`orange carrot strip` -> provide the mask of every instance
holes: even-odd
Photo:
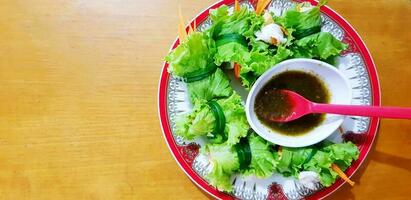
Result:
[[[184,41],[186,37],[185,36],[184,30],[180,27],[182,26],[178,26],[178,30],[179,38],[180,43]]]
[[[181,6],[179,6],[179,27],[178,25],[179,36],[180,42],[184,41],[185,40],[187,36],[187,32],[186,32],[185,28],[184,24],[185,26],[184,20],[181,9]]]
[[[260,6],[259,10],[257,10],[257,14],[259,15],[262,14],[262,13],[264,10],[268,5],[271,1],[272,0],[262,0]]]
[[[234,63],[234,74],[237,79],[240,78],[240,68],[241,70],[240,66],[241,67],[238,63]]]
[[[256,13],[258,14],[263,0],[258,0],[257,3],[255,10]]]
[[[344,172],[338,167],[339,166],[333,163],[331,166],[332,169],[344,180],[352,186],[354,186],[355,182],[354,182],[348,178]]]
[[[259,15],[261,14],[263,5],[266,0],[258,0],[256,8],[256,14]]]
[[[240,7],[239,2],[238,0],[235,0],[235,4],[234,9],[236,11],[240,11]]]

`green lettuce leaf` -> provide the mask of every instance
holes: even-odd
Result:
[[[193,110],[189,114],[185,114],[177,118],[176,127],[176,133],[186,139],[191,140],[199,136],[214,136],[213,130],[215,123],[215,119],[214,115],[206,101],[201,99],[195,99]],[[228,140],[224,141],[223,137],[217,137],[209,142],[216,143],[221,143],[225,142],[226,144],[231,145],[238,143],[241,138],[246,136],[249,128],[249,125],[246,118],[244,108],[241,101],[241,97],[234,92],[230,97],[217,100],[224,113],[226,123],[225,124],[224,133],[216,133],[219,134],[224,134]]]
[[[210,36],[215,40],[217,40],[222,36],[226,35],[233,34],[239,35],[245,38],[252,37],[254,32],[258,27],[259,23],[262,24],[262,17],[256,15],[255,12],[251,11],[244,7],[240,11],[229,14],[227,6],[222,6],[218,8],[210,11],[210,16],[212,20],[213,24],[207,31]],[[214,59],[216,65],[220,65],[225,62],[230,62],[243,63],[246,61],[250,60],[250,58],[248,46],[234,40],[234,41],[229,42],[221,45],[217,45],[216,49],[216,53]],[[245,43],[249,43],[246,40]]]
[[[201,80],[189,83],[187,83],[188,89],[189,94],[192,101],[192,102],[196,99],[200,99],[211,100],[215,98],[228,97],[233,93],[233,90],[231,86],[230,87],[230,82],[228,78],[221,69],[218,68],[213,74]]]
[[[169,53],[164,59],[169,63],[168,72],[176,76],[182,77],[186,77],[191,74],[201,72],[206,70],[212,67],[215,50],[215,45],[213,40],[207,34],[200,32],[196,32],[189,35],[186,41],[181,42],[179,46]]]
[[[279,162],[277,166],[277,171],[281,173],[285,176],[293,176],[297,177],[300,171],[303,171],[303,164],[305,164],[312,157],[315,152],[315,151],[312,147],[298,148],[294,148],[282,147],[282,152],[280,157],[279,155]]]
[[[251,152],[251,163],[246,170],[242,171],[242,175],[246,176],[253,175],[260,178],[265,178],[271,176],[273,173],[277,164],[276,155],[271,152],[272,146],[271,144],[259,136],[254,133],[248,136],[248,140]]]
[[[325,4],[325,1],[321,1],[317,6],[311,6],[311,4],[307,2],[304,2],[296,5],[284,12],[283,16],[280,18],[282,23],[286,28],[290,28],[294,29],[292,34],[295,38],[299,39],[312,34],[317,33],[321,31],[321,22],[320,7]]]
[[[349,166],[350,166],[352,161],[357,159],[359,154],[358,147],[357,149],[356,145],[351,142],[346,142],[348,143],[343,143],[333,144],[326,147],[324,149],[325,152],[329,152],[332,158],[334,158],[337,163],[338,161],[338,166],[343,170],[344,170]]]
[[[243,84],[246,88],[250,88],[257,78],[270,68],[291,56],[292,54],[291,50],[290,50],[284,46],[278,46],[275,55],[271,55],[268,51],[264,52],[260,51],[252,51],[250,54],[251,59],[248,62],[241,64],[240,75]]]
[[[241,44],[236,42],[231,42],[217,47],[217,52],[214,57],[214,60],[216,65],[220,65],[225,62],[229,62],[244,63],[250,60],[250,54],[248,48]]]
[[[321,183],[327,187],[333,184],[338,177],[338,174],[331,169],[331,165],[334,163],[338,165],[343,171],[349,166],[350,166],[352,161],[358,159],[359,151],[357,147],[351,142],[343,143],[330,144],[326,145],[317,151],[311,160],[304,165],[305,170],[317,172],[319,174]]]
[[[238,157],[237,153],[235,149],[232,145],[228,145],[225,143],[221,144],[207,144],[201,151],[209,157],[212,168],[210,173],[206,175],[206,179],[210,182],[209,183],[221,191],[232,192],[232,185],[230,179],[233,173],[238,170],[240,166]]]
[[[237,94],[233,93],[230,97],[225,99],[221,99],[217,101],[223,109],[226,120],[226,124],[224,132],[227,136],[227,141],[225,142],[229,145],[233,145],[238,143],[241,138],[247,136],[248,129],[250,128],[246,118],[244,107],[242,103],[241,97]]]
[[[309,171],[313,171],[317,173],[319,175],[321,184],[327,187],[333,184],[338,176],[338,174],[331,169],[331,165],[334,163],[333,159],[327,152],[319,151],[318,151],[309,162],[304,165],[305,169]]]
[[[296,43],[296,48],[292,49],[295,51],[294,57],[316,58],[325,60],[333,56],[337,56],[344,50],[347,48],[347,45],[342,42],[338,40],[331,34],[327,32],[319,32],[321,33],[314,34],[303,38]]]
[[[327,187],[333,184],[338,177],[338,174],[331,169],[331,165],[335,163],[343,170],[350,166],[352,161],[358,159],[359,150],[352,142],[342,143],[332,143],[328,141],[324,141],[323,144],[300,148],[294,148],[282,147],[282,151],[281,156],[278,157],[278,163],[275,170],[285,176],[292,176],[297,177],[301,171],[314,171],[319,175],[321,183],[322,184]]]
[[[279,46],[277,49],[276,54],[272,56],[264,52],[259,52],[255,51],[251,53],[251,62],[250,62],[246,64],[252,68],[254,73],[258,76],[262,75],[263,73],[275,65],[284,60],[288,58],[292,53],[290,50],[283,46]]]
[[[234,33],[246,36],[250,36],[259,28],[258,25],[263,23],[263,17],[259,16],[253,11],[248,10],[246,7],[241,8],[240,11],[229,14],[227,6],[224,5],[216,9],[210,10],[210,16],[213,24],[208,30],[210,35],[215,39],[222,35],[225,35]]]
[[[212,133],[215,122],[215,118],[212,112],[207,104],[207,101],[202,99],[194,99],[193,104],[194,105],[192,110],[189,114],[178,115],[176,119],[176,134],[188,140],[191,140],[198,136],[206,135]]]

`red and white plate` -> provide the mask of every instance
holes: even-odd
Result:
[[[198,186],[212,196],[219,199],[300,199],[304,198],[313,199],[323,198],[335,191],[344,183],[340,178],[331,187],[323,188],[320,184],[314,191],[302,186],[299,181],[291,177],[286,177],[276,174],[266,179],[260,179],[253,177],[232,176],[233,192],[229,193],[220,192],[210,185],[204,178],[210,169],[210,163],[203,155],[199,154],[199,148],[205,144],[205,140],[199,139],[192,141],[187,141],[176,135],[174,130],[176,116],[190,111],[192,106],[189,100],[185,83],[171,76],[167,71],[168,64],[164,63],[159,83],[158,104],[160,121],[166,142],[178,164],[190,179]],[[329,7],[323,5],[321,9],[322,15],[322,31],[329,32],[337,38],[348,44],[349,48],[338,58],[337,67],[348,79],[353,90],[352,104],[380,106],[380,88],[375,65],[367,48],[359,35],[347,21]],[[359,157],[345,172],[350,177],[357,170],[366,157],[376,136],[379,120],[378,118],[355,117],[347,117],[340,129],[331,135],[328,139],[337,142],[342,142],[342,133],[354,140],[360,151]],[[192,26],[196,21],[198,32],[210,27],[209,10],[224,5],[233,6],[235,0],[223,0],[209,7],[192,20]],[[299,1],[283,0],[273,0],[267,8],[269,10],[277,15],[281,15],[283,11]],[[252,3],[245,1],[241,1],[241,5],[253,9]],[[179,45],[178,40],[172,44],[172,49]],[[313,5],[318,2],[309,0]]]

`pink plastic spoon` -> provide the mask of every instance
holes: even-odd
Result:
[[[272,121],[281,122],[286,122],[297,119],[307,114],[314,113],[327,113],[345,115],[361,116],[374,117],[393,118],[402,119],[411,119],[411,108],[391,107],[368,106],[358,105],[346,105],[324,104],[311,102],[300,95],[294,92],[287,90],[280,90],[282,97],[288,100],[290,107],[288,110],[287,114],[280,116],[282,117],[271,118]]]

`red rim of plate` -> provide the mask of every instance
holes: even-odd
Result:
[[[210,185],[191,168],[184,160],[178,150],[172,134],[167,115],[167,85],[170,75],[167,71],[168,63],[165,62],[163,66],[159,82],[158,95],[158,106],[160,123],[161,125],[165,140],[173,156],[179,165],[190,179],[199,187],[215,198],[222,199],[233,199],[233,197],[228,194],[219,191]],[[358,48],[363,59],[370,79],[371,92],[372,96],[372,105],[379,106],[380,104],[380,90],[379,81],[375,65],[369,51],[360,36],[348,22],[344,18],[327,6],[323,6],[321,9],[322,13],[328,16],[344,29],[345,33],[346,34],[353,39],[354,43]],[[360,153],[359,157],[346,171],[347,176],[351,177],[360,166],[362,164],[370,150],[377,133],[379,122],[379,118],[371,118],[370,123],[365,142],[360,148]],[[210,9],[216,8],[222,5],[230,5],[234,3],[234,0],[222,0],[207,8],[191,21],[190,25],[194,25],[195,20],[196,24],[200,24],[208,17]],[[308,197],[308,199],[321,199],[331,194],[344,184],[344,180],[338,179],[332,186],[323,189]],[[177,47],[179,43],[177,38],[170,49]],[[318,3],[312,0],[307,1],[315,5]]]

